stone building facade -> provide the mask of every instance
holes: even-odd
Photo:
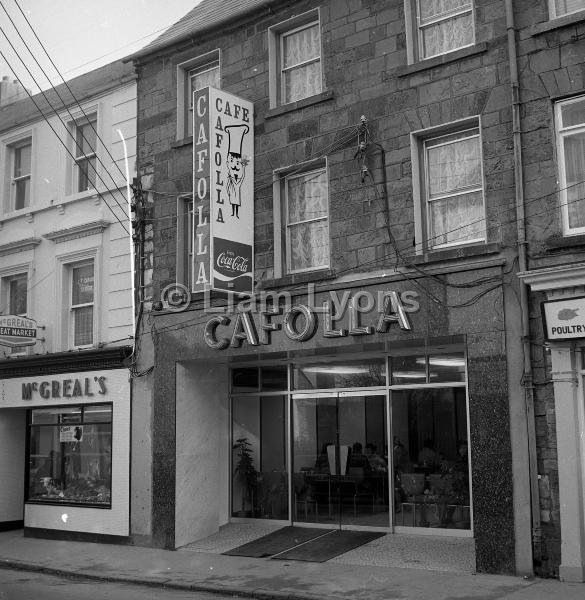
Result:
[[[232,443],[243,401],[235,381],[243,369],[286,364],[291,380],[282,391],[288,414],[297,414],[295,374],[305,364],[324,356],[339,369],[362,354],[387,362],[385,385],[366,384],[369,393],[384,394],[395,416],[390,435],[396,440],[401,388],[395,365],[412,349],[427,361],[429,385],[433,352],[465,355],[466,431],[457,430],[470,449],[471,522],[462,535],[472,538],[477,569],[484,572],[556,574],[560,560],[553,403],[550,385],[536,386],[535,421],[527,410],[521,305],[518,300],[518,181],[515,176],[514,109],[509,31],[517,35],[527,220],[531,268],[578,260],[579,248],[551,252],[542,243],[541,228],[550,226],[551,244],[559,237],[550,219],[544,223],[536,207],[547,201],[542,194],[555,192],[554,136],[549,87],[566,86],[557,95],[578,93],[583,74],[577,26],[546,29],[550,19],[530,3],[496,1],[451,3],[424,10],[414,1],[349,0],[281,2],[246,1],[229,10],[214,0],[206,0],[133,58],[138,75],[138,168],[144,199],[142,296],[147,306],[139,368],[155,367],[151,374],[134,383],[144,402],[133,413],[133,438],[143,451],[133,468],[133,530],[136,541],[172,548],[197,540],[237,517]],[[228,328],[245,326],[230,300],[219,294],[191,294],[196,276],[190,268],[197,245],[197,198],[193,201],[194,142],[190,91],[211,85],[254,104],[254,276],[257,293],[289,293],[294,303],[309,304],[308,285],[313,285],[319,306],[333,294],[412,292],[420,303],[409,328],[390,327],[384,339],[374,339],[369,331],[349,336],[349,312],[337,315],[339,330],[326,314],[317,314],[319,334],[300,344],[287,334],[256,345],[253,333]],[[307,462],[299,472],[290,461],[282,469],[287,509],[270,509],[285,522],[303,521],[296,511],[301,492],[295,480],[313,476]],[[401,488],[390,504],[389,531],[405,531],[405,510],[413,527],[423,527],[415,512],[423,500]],[[293,215],[293,182],[312,176],[319,180],[317,217]],[[408,427],[411,464],[426,442]],[[313,219],[324,221],[296,244],[294,229]],[[533,351],[535,383],[546,368],[542,345]],[[188,289],[186,305],[178,307],[168,292],[178,284]],[[534,340],[539,340],[538,296],[533,296],[531,312]],[[227,321],[214,321],[205,309],[209,302],[225,309]],[[433,426],[435,448],[453,462],[453,450],[438,443],[440,427]],[[539,520],[534,520],[536,480],[540,485]],[[283,417],[292,438],[298,433],[293,417]],[[345,387],[335,385],[338,415]],[[384,452],[396,475],[397,457]],[[295,80],[294,69],[304,69],[303,84]],[[425,474],[427,495],[438,495]],[[296,450],[294,444],[285,451],[287,462]],[[294,43],[301,36],[302,48],[295,56]],[[267,480],[267,471],[256,465],[257,474]],[[262,453],[261,434],[254,449]],[[402,485],[390,477],[395,492]],[[254,507],[254,518],[266,510]]]
[[[573,438],[571,429],[574,424],[578,426],[577,438],[583,433],[583,416],[578,407],[583,401],[582,367],[578,337],[571,341],[548,341],[541,311],[542,302],[553,299],[583,296],[583,213],[583,155],[582,129],[584,121],[582,113],[568,125],[563,119],[567,109],[582,107],[584,101],[585,5],[579,2],[569,6],[550,6],[545,2],[516,2],[521,109],[522,152],[529,261],[528,270],[521,275],[531,288],[530,308],[534,387],[542,541],[542,573],[552,575],[567,577],[583,578],[583,544],[582,523],[583,491],[577,482],[583,467],[584,447]],[[575,397],[576,411],[568,408]]]

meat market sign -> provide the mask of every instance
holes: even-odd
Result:
[[[37,323],[35,320],[14,315],[0,315],[0,345],[4,345],[10,347],[31,346],[36,343],[37,331]]]
[[[190,266],[192,273],[193,291],[204,291],[209,289],[224,290],[251,294],[253,289],[254,165],[254,144],[253,103],[209,86],[193,93],[193,260]]]

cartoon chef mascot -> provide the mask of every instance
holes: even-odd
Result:
[[[249,131],[248,125],[241,124],[239,125],[229,125],[224,128],[227,132],[229,137],[229,147],[227,157],[227,167],[228,173],[226,186],[228,195],[228,199],[232,209],[231,216],[239,217],[238,211],[241,204],[241,187],[245,177],[245,168],[249,161],[242,157],[242,152],[243,138]]]

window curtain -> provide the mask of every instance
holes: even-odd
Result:
[[[561,106],[562,124],[562,128],[565,128],[574,126],[585,125],[585,99],[580,99],[576,101],[568,102]]]
[[[31,158],[32,148],[31,143],[23,146],[17,147],[14,151],[14,171],[13,176],[17,178],[30,175],[31,169]]]
[[[326,266],[329,261],[329,244],[328,209],[327,204],[328,196],[326,170],[297,177],[288,181],[288,192],[287,196],[288,208],[288,224],[290,251],[290,269],[294,271]]]
[[[441,200],[433,201],[431,205],[431,235],[430,246],[451,243],[455,243],[484,238],[484,226],[483,201],[481,192],[472,193]]]
[[[192,135],[193,121],[193,109],[192,105],[193,97],[193,92],[209,86],[217,88],[220,88],[220,70],[219,65],[215,67],[201,72],[196,69],[189,71],[187,75],[188,83],[186,91],[188,95],[185,106],[189,107],[187,111],[187,128],[186,135],[188,136]]]
[[[473,43],[473,19],[471,9],[471,2],[467,0],[420,0],[419,8],[422,43],[422,58],[438,55]],[[468,9],[469,12],[451,18],[447,17],[454,12]]]
[[[564,201],[567,205],[568,225],[569,229],[585,228],[585,131],[583,131],[564,138],[564,143],[566,191],[564,195]]]
[[[284,80],[283,91],[283,102],[287,103],[319,93],[321,89],[320,37],[318,25],[315,25],[283,37],[283,76]]]
[[[15,315],[27,315],[27,275],[16,277],[9,282],[9,313]]]
[[[585,10],[585,0],[554,0],[555,6],[555,16],[559,17],[560,16],[571,13],[576,12],[580,10]]]
[[[74,344],[77,346],[93,344],[93,306],[78,306],[94,302],[94,265],[90,264],[74,268],[72,272],[72,305],[74,312]]]
[[[191,72],[190,77],[191,86],[190,91],[191,93],[190,98],[190,102],[192,102],[192,92],[202,89],[208,86],[219,87],[219,66],[200,72]]]
[[[429,148],[427,153],[428,165],[428,189],[430,204],[430,246],[484,238],[485,222],[483,204],[480,146],[478,136]],[[467,189],[469,193],[459,193]]]
[[[13,173],[15,188],[15,194],[14,209],[21,209],[29,205],[30,201],[30,184],[31,162],[31,155],[32,147],[30,143],[14,149],[14,168]]]

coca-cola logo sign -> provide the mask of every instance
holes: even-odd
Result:
[[[253,287],[252,269],[253,259],[253,250],[252,245],[244,244],[231,240],[227,240],[215,237],[214,242],[213,256],[214,258],[214,270],[213,287],[216,289],[224,289],[236,292],[246,292]]]
[[[219,270],[224,270],[239,273],[247,273],[248,271],[249,258],[235,254],[229,251],[220,253],[217,257],[216,264]]]

